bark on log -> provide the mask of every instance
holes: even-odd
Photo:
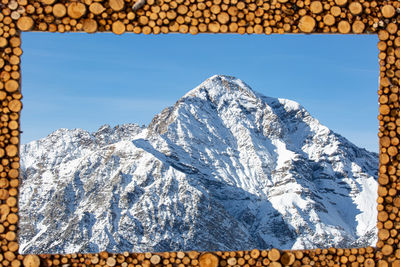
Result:
[[[139,10],[141,8],[146,4],[146,0],[137,0],[133,6],[132,5],[132,10],[135,11]]]

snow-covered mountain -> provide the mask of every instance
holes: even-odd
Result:
[[[93,134],[81,129],[55,131],[47,137],[21,146],[21,192],[19,201],[20,229],[19,235],[20,253],[48,253],[97,252],[105,250],[112,252],[132,251],[225,250],[243,250],[272,248],[292,249],[338,246],[345,247],[375,245],[377,240],[376,217],[378,155],[357,147],[346,139],[322,125],[297,103],[289,100],[266,97],[255,92],[241,80],[228,76],[213,76],[157,115],[146,128],[131,123],[110,128],[107,124]]]

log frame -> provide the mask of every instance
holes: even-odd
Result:
[[[394,0],[319,0],[147,0],[146,4],[137,10],[132,11],[133,0],[0,0],[0,99],[1,103],[0,116],[7,115],[8,121],[2,122],[0,136],[0,202],[0,266],[45,266],[49,265],[92,266],[214,266],[240,265],[255,266],[309,265],[400,266],[400,198],[397,193],[400,189],[400,146],[398,141],[400,137],[400,103],[399,99],[400,73],[400,31],[397,23],[400,19],[400,1]],[[42,255],[18,255],[17,225],[18,221],[18,210],[16,202],[19,186],[18,173],[19,163],[20,113],[22,108],[21,75],[14,74],[20,72],[21,40],[21,31],[70,32],[113,32],[118,35],[127,32],[149,34],[170,33],[175,32],[195,34],[202,33],[274,34],[295,33],[306,33],[377,34],[379,39],[379,86],[378,90],[379,104],[379,138],[378,219],[378,241],[375,247],[342,249],[336,248],[289,251],[270,250],[198,252],[130,253],[113,254],[104,252],[94,254]]]

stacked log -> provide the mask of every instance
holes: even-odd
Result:
[[[330,266],[346,265],[357,266],[400,266],[399,232],[400,228],[400,153],[399,85],[400,81],[400,33],[398,27],[400,2],[392,0],[387,1],[367,0],[241,0],[148,0],[143,6],[132,9],[136,2],[132,0],[0,0],[0,98],[1,102],[0,113],[0,231],[1,241],[0,265],[5,266],[54,266],[58,265],[75,266],[297,266],[305,265]],[[112,254],[105,252],[90,254],[48,255],[18,255],[18,210],[20,119],[22,104],[20,65],[21,47],[21,31],[72,32],[112,32],[119,34],[130,32],[138,34],[183,33],[195,34],[210,33],[268,34],[303,33],[377,34],[379,39],[378,48],[380,86],[378,90],[379,102],[379,126],[380,154],[378,200],[378,241],[376,247],[343,249],[337,248],[292,251],[270,250],[199,252],[130,253]]]
[[[199,1],[179,0],[162,0],[158,1],[150,0],[141,8],[135,11],[131,10],[136,1],[124,0],[118,0],[100,1],[86,0],[80,1],[30,1],[23,4],[24,13],[18,15],[17,28],[22,31],[28,31],[32,30],[56,32],[68,32],[85,31],[89,33],[111,31],[117,34],[128,32],[151,34],[174,32],[197,34],[206,32],[211,33],[224,33],[257,34],[313,32],[318,33],[375,33],[377,29],[376,22],[389,18],[397,7],[388,4],[381,7],[380,1],[312,1],[308,0],[288,1],[277,0],[271,1],[265,1],[249,0],[245,1],[231,0],[203,0]],[[11,1],[16,9],[20,7],[17,1]]]

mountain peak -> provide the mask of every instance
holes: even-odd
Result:
[[[227,93],[232,93],[236,92],[239,93],[243,93],[256,99],[256,94],[251,88],[251,87],[241,80],[233,76],[225,75],[213,75],[207,79],[198,86],[183,96],[183,98],[196,96],[203,91],[206,90],[212,95],[216,96],[220,96]]]
[[[207,79],[208,80],[214,80],[225,79],[234,80],[239,79],[235,77],[230,75],[218,74],[216,74],[212,76]]]
[[[226,103],[231,103],[242,100],[247,103],[250,98],[252,102],[258,102],[260,95],[255,92],[243,81],[235,77],[227,75],[213,75],[196,87],[188,92],[176,102],[176,104],[172,107],[165,108],[161,113],[157,114],[149,124],[148,129],[152,132],[154,131],[161,135],[166,132],[169,124],[175,121],[178,116],[179,110],[183,110],[190,109],[206,109],[204,105],[209,104],[217,107]]]

